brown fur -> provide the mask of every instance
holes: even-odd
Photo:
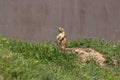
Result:
[[[58,29],[59,33],[56,39],[57,39],[57,43],[58,47],[62,50],[65,50],[66,48],[66,35],[64,29],[64,28],[59,27]]]

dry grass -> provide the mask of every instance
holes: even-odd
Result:
[[[67,51],[74,53],[79,57],[77,58],[81,58],[83,63],[85,63],[89,60],[92,59],[96,61],[96,63],[100,65],[101,66],[103,66],[105,61],[105,58],[102,56],[104,55],[90,48],[66,48],[66,52]]]

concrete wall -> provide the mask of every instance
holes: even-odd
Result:
[[[0,0],[0,35],[4,36],[22,40],[35,41],[54,41],[58,32],[57,33],[57,28],[60,26],[64,26],[67,36],[68,41],[69,40],[72,40],[88,38],[97,38],[104,39],[110,41],[115,41],[120,40],[120,0]]]

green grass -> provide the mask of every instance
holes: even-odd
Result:
[[[120,65],[116,66],[113,66],[112,63],[112,59],[111,59],[114,55],[119,62],[120,60],[120,45],[118,44],[109,44],[108,42],[100,40],[91,39],[87,39],[80,41],[70,41],[67,43],[67,47],[89,47],[94,49],[100,52],[105,55],[106,60],[107,59],[106,63],[106,67],[104,67],[102,68],[95,64],[95,61],[91,60],[88,64],[83,64],[81,61],[77,60],[77,59],[76,55],[72,54],[69,54],[65,52],[59,51],[54,43],[44,42],[39,43],[35,43],[23,42],[6,38],[0,37],[0,80],[120,80]]]

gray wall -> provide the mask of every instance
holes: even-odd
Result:
[[[64,27],[66,31],[67,37],[68,40],[72,40],[88,38],[92,37],[93,38],[97,38],[104,39],[110,41],[115,41],[120,40],[120,0],[0,0],[0,35],[13,38],[22,40],[35,41],[54,41],[58,32],[57,33],[57,28],[60,26],[64,26]]]

